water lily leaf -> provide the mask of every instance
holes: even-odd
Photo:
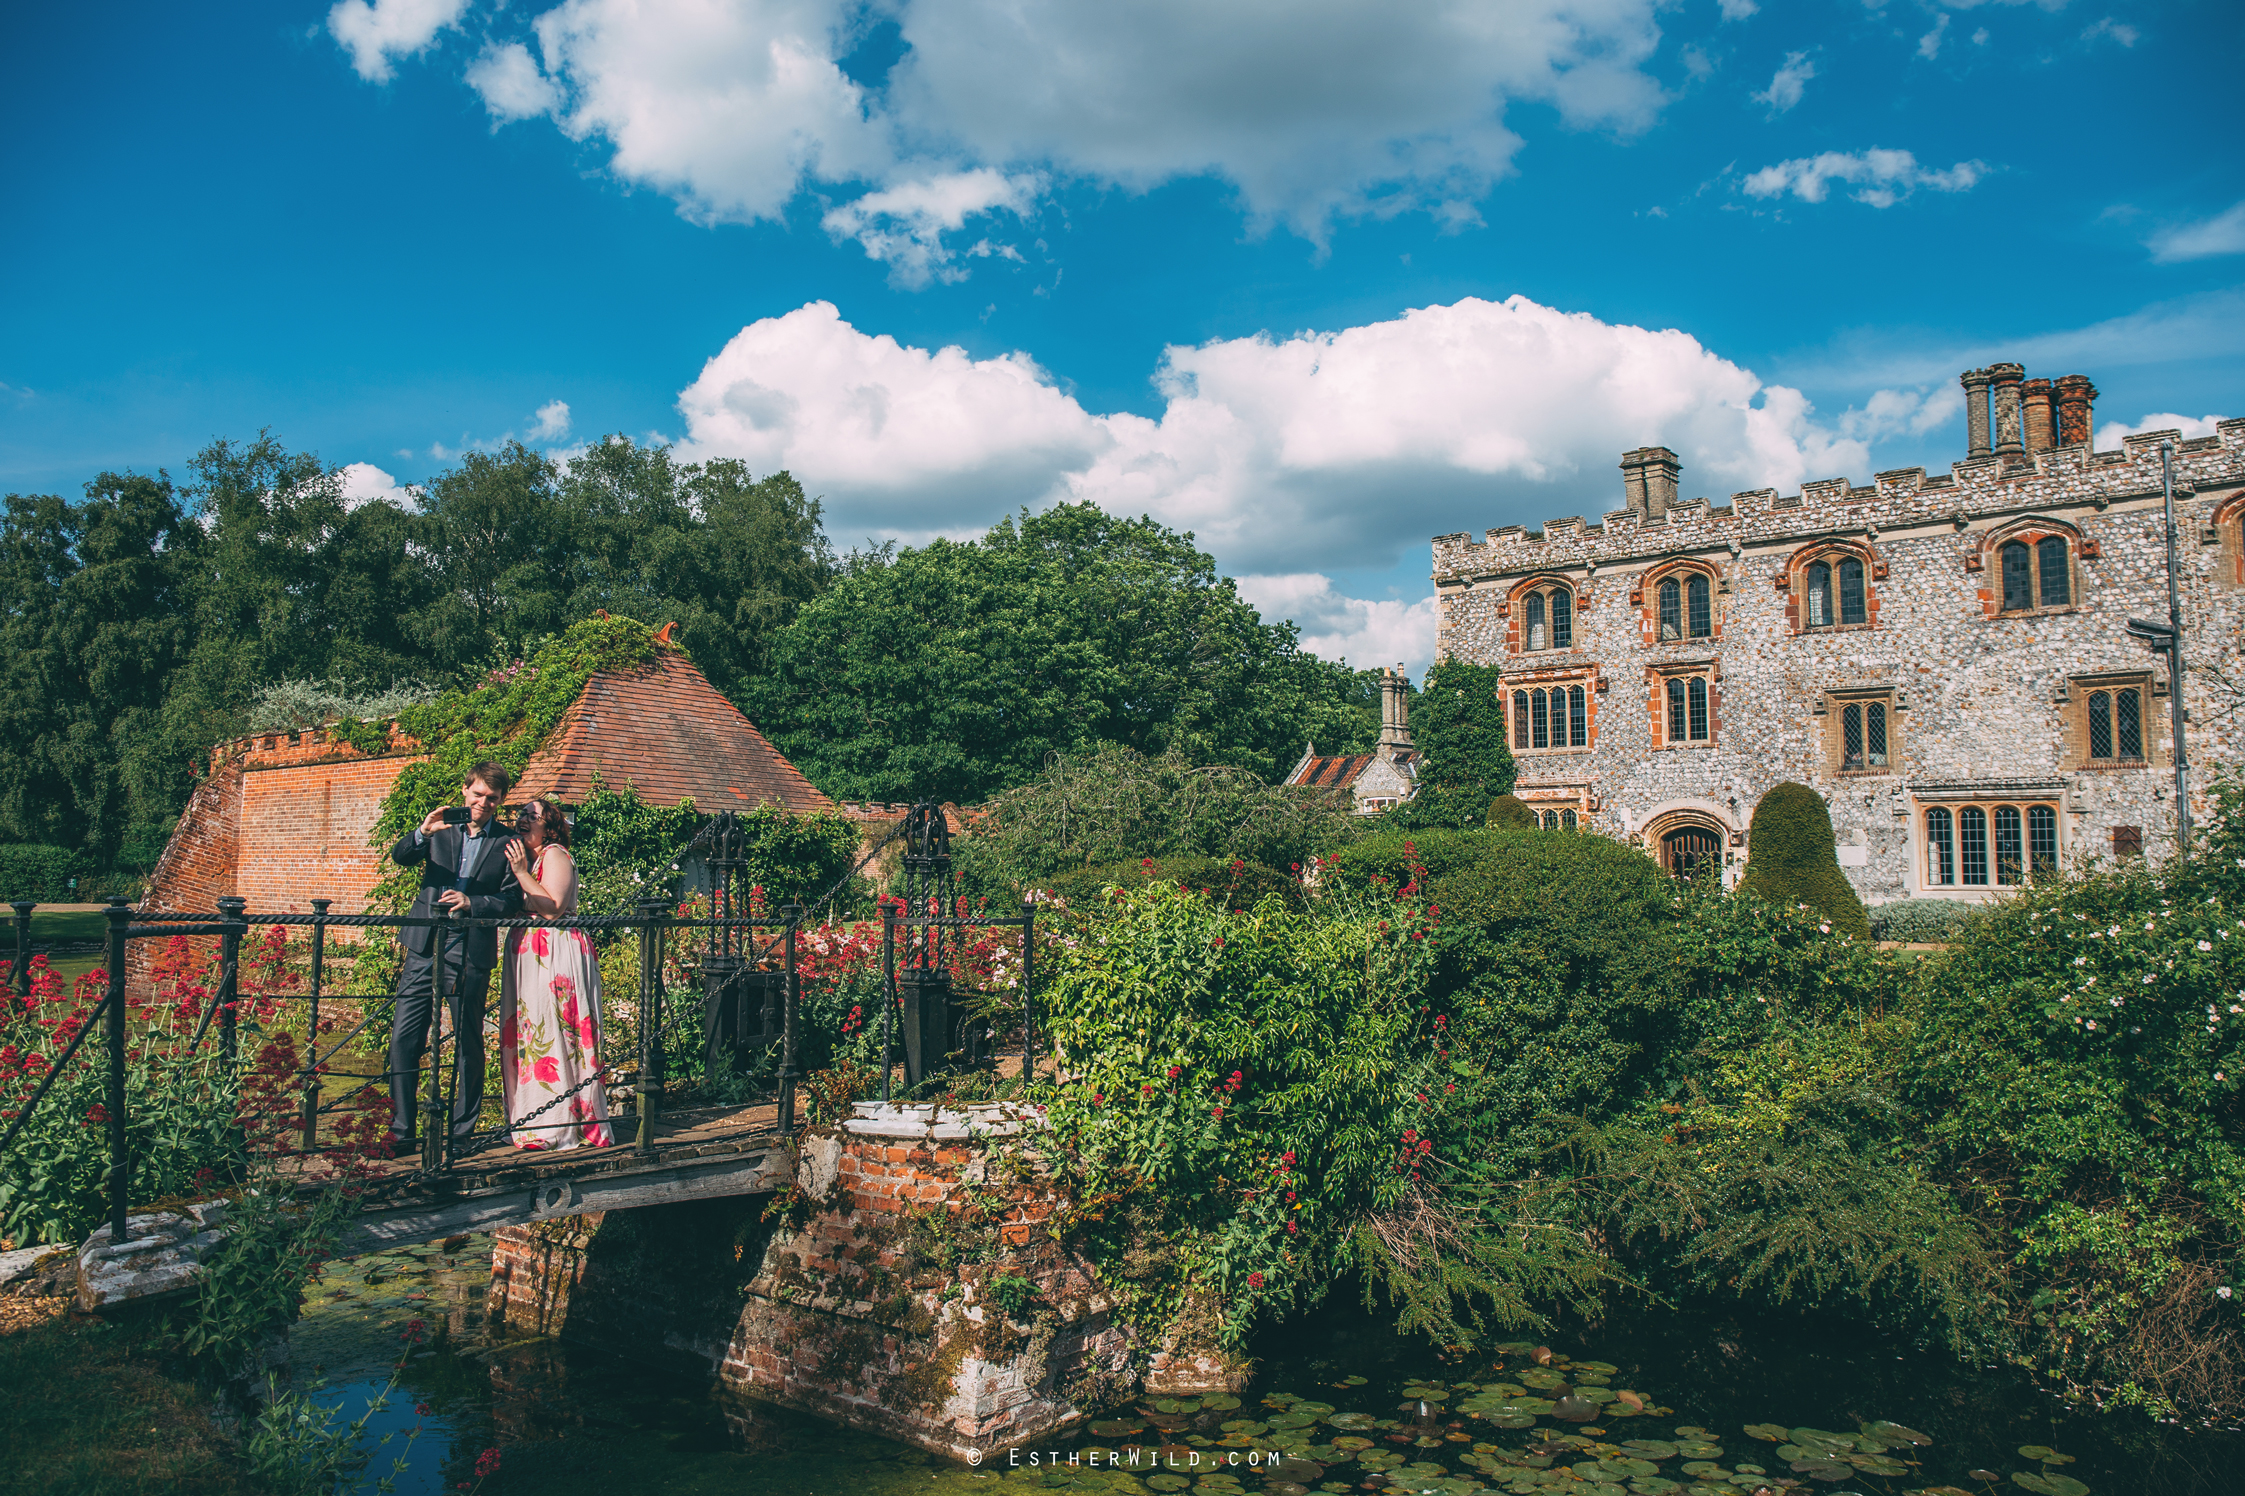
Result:
[[[1204,1410],[1228,1410],[1237,1409],[1241,1404],[1237,1397],[1224,1394],[1205,1395],[1199,1399],[1199,1405]]]
[[[1296,1400],[1289,1411],[1300,1413],[1307,1413],[1321,1418],[1336,1411],[1335,1405],[1319,1401]]]
[[[1092,1423],[1088,1431],[1097,1436],[1105,1438],[1122,1437],[1142,1432],[1147,1425],[1139,1421],[1106,1420]]]
[[[1624,1442],[1621,1447],[1636,1457],[1658,1461],[1675,1457],[1679,1451],[1677,1445],[1668,1441],[1652,1439],[1633,1439]]]
[[[1691,1460],[1711,1460],[1719,1458],[1724,1452],[1721,1446],[1704,1440],[1678,1439],[1678,1452]]]
[[[1857,1448],[1857,1436],[1851,1433],[1841,1433],[1806,1427],[1796,1427],[1790,1431],[1791,1442],[1802,1445],[1815,1446],[1831,1449],[1852,1450]]]
[[[1530,1388],[1548,1389],[1566,1385],[1566,1377],[1559,1372],[1546,1368],[1534,1368],[1522,1372],[1518,1380]]]
[[[1684,1473],[1696,1476],[1722,1478],[1730,1473],[1722,1467],[1706,1459],[1696,1459],[1684,1463],[1681,1468]]]
[[[1534,1426],[1535,1420],[1534,1416],[1523,1414],[1495,1414],[1488,1416],[1488,1421],[1498,1428],[1509,1430],[1527,1429]]]
[[[1294,1482],[1281,1480],[1267,1482],[1261,1489],[1270,1496],[1309,1496],[1310,1487]]]
[[[1911,1465],[1882,1454],[1869,1454],[1859,1453],[1849,1457],[1849,1464],[1866,1473],[1889,1477],[1906,1475],[1910,1471]]]
[[[1766,1442],[1779,1442],[1789,1440],[1790,1430],[1784,1426],[1769,1424],[1751,1424],[1744,1427],[1744,1432],[1751,1437]]]
[[[1920,1496],[1973,1496],[1973,1494],[1955,1486],[1947,1485],[1942,1485],[1924,1488]]]
[[[1619,1395],[1611,1389],[1603,1386],[1578,1386],[1573,1395],[1586,1402],[1600,1405],[1616,1401]]]
[[[1373,1414],[1362,1412],[1352,1411],[1333,1414],[1327,1421],[1334,1429],[1359,1430],[1373,1428],[1376,1421]]]
[[[1285,1430],[1300,1429],[1314,1426],[1319,1421],[1317,1415],[1297,1410],[1291,1410],[1275,1414],[1268,1420],[1272,1428]]]
[[[1268,1424],[1262,1421],[1244,1418],[1235,1418],[1223,1422],[1220,1426],[1224,1431],[1236,1433],[1257,1434],[1267,1430]]]
[[[1201,1406],[1198,1401],[1163,1398],[1151,1403],[1153,1411],[1164,1414],[1175,1415],[1188,1415],[1199,1411]]]
[[[1659,1475],[1659,1465],[1655,1461],[1639,1457],[1620,1457],[1602,1462],[1606,1468],[1634,1477]]]
[[[1343,1452],[1353,1452],[1374,1447],[1374,1441],[1357,1435],[1348,1435],[1333,1439],[1333,1448]]]
[[[2082,1482],[2066,1475],[2046,1471],[2038,1476],[2014,1471],[2010,1478],[2012,1483],[2039,1496],[2087,1496],[2090,1488]]]
[[[1599,1360],[1583,1360],[1573,1363],[1578,1369],[1596,1374],[1611,1375],[1620,1370],[1616,1364]]]
[[[2025,1457],[2037,1460],[2046,1465],[2073,1463],[2076,1457],[2062,1454],[2046,1446],[2030,1445],[2019,1447],[2018,1452]]]
[[[1492,1348],[1494,1352],[1500,1355],[1516,1356],[1530,1354],[1534,1348],[1533,1343],[1522,1341],[1510,1341],[1496,1344]]]
[[[1861,1424],[1861,1433],[1879,1439],[1890,1447],[1899,1447],[1899,1443],[1926,1446],[1934,1442],[1931,1437],[1904,1426],[1888,1421],[1880,1420]]]
[[[1598,1414],[1597,1406],[1574,1395],[1559,1398],[1552,1408],[1551,1416],[1568,1422],[1585,1423],[1597,1418]]]
[[[1849,1478],[1856,1473],[1853,1466],[1841,1460],[1825,1458],[1793,1461],[1790,1467],[1794,1472],[1818,1481],[1833,1483]]]
[[[1146,1483],[1153,1489],[1159,1491],[1181,1491],[1188,1490],[1192,1483],[1186,1477],[1164,1473],[1146,1477]]]
[[[1999,1473],[1981,1468],[1973,1468],[1966,1472],[1968,1478],[1986,1482],[1998,1482],[2003,1478]]]
[[[1673,1480],[1657,1476],[1648,1476],[1631,1481],[1630,1490],[1640,1496],[1663,1496],[1664,1493],[1676,1490],[1680,1484]]]

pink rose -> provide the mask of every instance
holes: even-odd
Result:
[[[547,930],[542,927],[531,929],[529,945],[534,955],[542,960],[550,955],[550,946]]]
[[[548,1084],[558,1083],[558,1061],[553,1055],[538,1057],[531,1065],[531,1071],[534,1078],[540,1082]]]

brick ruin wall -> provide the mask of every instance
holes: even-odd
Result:
[[[722,1387],[957,1457],[1032,1441],[1078,1420],[1082,1410],[1135,1391],[1182,1392],[1240,1385],[1244,1368],[1212,1352],[1181,1347],[1178,1337],[1143,1358],[1088,1274],[1046,1229],[1058,1197],[1034,1172],[988,1144],[822,1132],[805,1135],[798,1167],[805,1203],[788,1221],[764,1223],[769,1196],[642,1208],[498,1231],[488,1313],[509,1332],[568,1335],[619,1353],[702,1361]],[[998,1279],[1028,1280],[1035,1293],[1008,1313],[994,1286]]]
[[[2094,453],[2087,444],[1959,462],[1945,478],[1915,468],[1878,474],[1869,488],[1831,479],[1785,497],[1772,490],[1736,494],[1727,506],[1700,500],[1607,513],[1601,526],[1556,519],[1534,534],[1517,526],[1434,538],[1440,656],[1505,666],[1509,685],[1586,680],[1594,729],[1588,749],[1516,750],[1523,798],[1582,806],[1593,828],[1652,848],[1664,828],[1687,821],[1725,832],[1729,878],[1742,870],[1748,821],[1760,796],[1780,781],[1804,781],[1826,795],[1848,875],[1868,902],[1925,896],[1987,898],[1995,889],[1933,888],[1925,875],[1924,806],[1944,798],[2038,798],[2058,804],[2062,861],[2109,853],[2135,827],[2147,854],[2171,849],[2175,817],[2165,664],[2124,631],[2126,619],[2168,616],[2159,441],[2173,432],[2129,437],[2120,451]],[[2245,621],[2245,563],[2238,522],[2245,492],[2245,421],[2227,420],[2213,437],[2177,442],[2174,469],[2180,549],[2194,821],[2205,824],[2209,770],[2240,761],[2239,706],[2208,667],[2230,665]],[[2145,763],[2090,766],[2080,741],[2080,677],[2098,672],[2143,672]],[[2002,616],[1997,545],[2014,533],[2068,535],[2074,558],[2073,602],[2065,608]],[[1797,626],[1804,553],[1826,544],[1866,559],[1869,624],[1811,632]],[[1887,773],[1839,772],[1833,743],[1842,710],[1829,693],[1894,689],[1895,758]],[[1652,621],[1658,573],[1677,563],[1695,564],[1714,578],[1714,637],[1660,642]],[[1713,743],[1669,748],[1658,742],[1662,671],[1712,665]],[[1566,582],[1578,597],[1572,649],[1521,652],[1519,596],[1542,579]]]

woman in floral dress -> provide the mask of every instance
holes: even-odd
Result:
[[[600,1014],[598,957],[582,930],[535,928],[510,930],[503,976],[500,1041],[506,1111],[517,1146],[530,1151],[607,1146],[612,1142],[603,1083],[597,1078]],[[568,847],[569,826],[561,810],[549,800],[533,799],[523,809],[519,837],[503,844],[524,896],[526,912],[537,917],[575,914],[578,876]]]

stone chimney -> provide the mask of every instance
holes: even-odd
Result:
[[[1680,465],[1674,453],[1662,445],[1635,449],[1624,453],[1620,464],[1625,480],[1626,508],[1643,518],[1658,519],[1664,517],[1666,508],[1677,501]]]
[[[1377,751],[1380,757],[1391,759],[1398,750],[1411,750],[1413,746],[1407,723],[1407,678],[1401,663],[1384,671],[1382,682],[1382,724]]]
[[[1976,459],[1988,456],[1991,450],[1988,402],[1988,388],[1992,376],[1988,369],[1969,369],[1959,374],[1960,382],[1964,389],[1968,430],[1968,458]]]
[[[2054,381],[2057,416],[2057,443],[2062,446],[2087,445],[2092,442],[2093,404],[2099,393],[2086,375],[2070,374]]]
[[[2024,416],[2025,450],[2029,456],[2052,450],[2056,444],[2052,380],[2038,378],[2024,381],[2020,387]]]
[[[2024,374],[2023,366],[2013,363],[1998,363],[1989,366],[1986,372],[1990,378],[1990,419],[1993,437],[1993,454],[2000,456],[2023,455],[2025,451],[2021,390]]]

